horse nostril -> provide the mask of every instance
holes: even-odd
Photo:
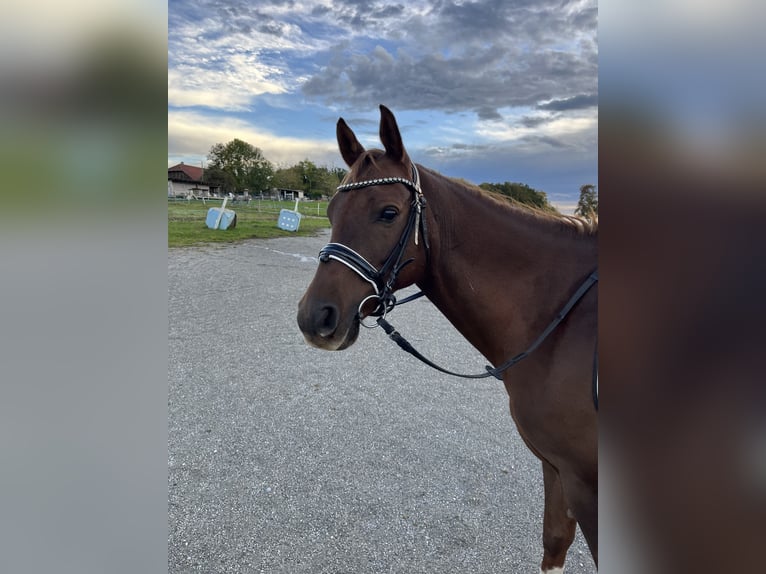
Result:
[[[333,305],[326,305],[320,309],[317,316],[317,333],[321,336],[325,337],[334,333],[338,325],[339,315],[337,308]]]

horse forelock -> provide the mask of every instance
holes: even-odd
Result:
[[[386,173],[380,165],[379,160],[386,156],[385,151],[378,149],[370,149],[364,151],[347,173],[339,185],[352,183],[373,177],[382,177],[395,175],[396,174]],[[406,172],[402,175],[408,175]]]
[[[359,180],[360,173],[363,167],[365,167],[371,163],[376,165],[375,156],[384,153],[380,150],[374,149],[370,149],[363,152],[357,160],[350,168],[341,182],[341,185],[352,183]]]

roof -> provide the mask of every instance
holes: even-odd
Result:
[[[182,162],[180,163],[168,168],[168,174],[169,180],[171,172],[181,172],[185,174],[188,178],[190,180],[194,182],[202,182],[204,169],[203,168],[185,164]]]

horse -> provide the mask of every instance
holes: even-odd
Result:
[[[341,156],[350,169],[326,210],[332,226],[330,243],[320,251],[320,264],[298,306],[297,323],[308,343],[323,350],[345,350],[357,340],[361,325],[377,316],[380,322],[395,305],[394,291],[415,284],[464,337],[496,367],[486,369],[502,381],[509,397],[510,413],[525,444],[541,460],[544,485],[543,552],[541,572],[561,572],[578,524],[597,567],[598,507],[598,465],[597,408],[593,390],[597,344],[597,289],[580,289],[579,299],[573,304],[572,293],[597,267],[597,221],[540,212],[511,204],[461,180],[449,178],[410,160],[393,113],[381,104],[379,133],[384,149],[365,149],[342,117],[337,122],[336,134]],[[538,335],[535,351],[518,353]],[[506,369],[504,363],[512,356],[525,358]],[[550,321],[560,312],[554,329]]]

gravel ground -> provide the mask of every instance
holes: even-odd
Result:
[[[326,232],[316,238],[294,237],[169,251],[169,530],[168,569],[170,573],[531,573],[540,571],[543,502],[541,465],[524,446],[509,415],[505,390],[495,379],[472,381],[440,375],[404,353],[379,330],[363,331],[354,347],[334,354],[307,346],[296,324],[297,303],[316,270],[316,254],[330,235]],[[480,372],[485,362],[424,298],[394,312],[389,320],[426,355],[462,372]],[[567,564],[567,574],[596,572],[579,530]]]

